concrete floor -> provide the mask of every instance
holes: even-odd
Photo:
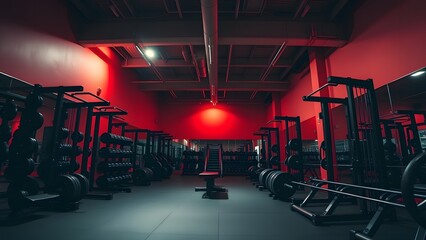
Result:
[[[243,177],[226,177],[217,180],[217,184],[225,186],[229,189],[229,199],[225,200],[201,199],[203,192],[194,192],[194,186],[203,186],[203,181],[197,176],[184,176],[174,175],[171,179],[153,183],[147,187],[132,187],[133,193],[116,193],[112,201],[82,199],[79,210],[70,212],[35,211],[20,221],[12,224],[7,217],[8,212],[5,198],[0,200],[0,239],[5,240],[35,239],[88,240],[98,239],[107,240],[239,240],[279,239],[283,240],[318,239],[336,240],[349,239],[349,229],[363,229],[367,223],[333,225],[327,226],[314,226],[305,218],[290,210],[289,203],[270,199],[266,191],[260,192]],[[374,239],[392,240],[397,239],[414,239],[417,226],[403,211],[399,221],[382,225]]]

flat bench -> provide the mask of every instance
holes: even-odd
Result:
[[[215,178],[220,177],[220,173],[218,172],[200,172],[199,176],[204,178],[206,185],[205,187],[195,187],[195,192],[201,191],[205,191],[204,195],[203,193],[203,198],[207,198],[214,199],[222,198],[217,193],[223,192],[227,192],[227,188],[220,187],[215,185]]]

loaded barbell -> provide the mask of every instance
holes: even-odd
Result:
[[[298,186],[331,192],[337,194],[355,198],[393,206],[405,208],[422,227],[426,227],[426,209],[423,207],[426,202],[426,184],[423,182],[424,174],[422,167],[426,162],[426,152],[416,156],[407,167],[404,172],[401,183],[401,191],[357,185],[324,180],[316,179],[311,179],[311,182],[316,183],[324,183],[341,189],[335,190],[331,188],[325,188],[303,182],[299,182],[295,181],[290,173],[283,172],[275,173],[269,181],[269,188],[279,199],[287,199],[294,195]],[[392,199],[398,199],[399,195],[403,200],[403,204],[396,201],[393,202],[389,200],[381,198],[375,198],[358,194],[351,192],[347,192],[346,189],[357,189],[365,191],[375,192],[385,194],[390,194],[398,196]]]

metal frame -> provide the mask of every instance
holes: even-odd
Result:
[[[100,119],[104,116],[108,117],[107,133],[111,133],[113,125],[113,118],[117,116],[127,115],[127,111],[117,107],[113,106],[104,106],[95,108],[96,112],[93,112],[93,116],[95,117],[94,134],[92,148],[92,157],[90,170],[89,175],[89,190],[107,190],[113,192],[131,192],[131,188],[112,188],[100,189],[94,187],[94,181],[95,173],[97,165],[99,146],[100,140],[99,142]]]
[[[349,78],[333,77],[329,77],[327,83],[303,98],[306,101],[315,101],[321,103],[324,132],[327,151],[326,156],[333,156],[332,147],[334,143],[327,135],[331,135],[331,129],[329,115],[329,103],[340,103],[346,106],[348,121],[348,137],[350,140],[350,151],[353,159],[354,177],[353,182],[362,186],[369,184],[373,187],[383,188],[387,187],[386,174],[386,166],[384,160],[384,152],[377,103],[372,79],[362,80]],[[334,181],[323,182],[321,183],[326,183],[331,187],[327,191],[335,194],[332,200],[322,214],[318,215],[314,214],[303,208],[306,205],[299,205],[293,204],[292,209],[309,218],[315,223],[320,223],[332,221],[342,218],[342,216],[332,215],[342,198],[340,193],[345,191],[349,186],[330,184]],[[360,214],[351,215],[344,215],[343,219],[348,220],[369,219],[375,211],[367,230],[363,230],[366,235],[374,234],[384,216],[385,211],[388,215],[389,210],[384,211],[373,204],[368,204],[364,201],[359,200]],[[313,97],[314,94],[327,87],[333,87],[338,85],[342,85],[346,86],[347,98],[343,99],[339,98],[335,98]],[[299,184],[302,186],[314,188],[302,204],[306,204],[307,199],[313,197],[317,191],[325,188],[315,186],[310,186],[306,184]],[[373,178],[369,175],[366,175],[364,171],[368,170],[367,166],[374,166],[377,175]],[[331,178],[334,178],[333,166],[334,168],[333,159],[327,158],[328,168],[330,170]],[[362,147],[361,139],[369,142]],[[332,187],[340,186],[337,190]],[[359,120],[364,120],[367,122],[359,122]],[[368,190],[364,188],[361,192]],[[366,159],[363,154],[367,154]],[[369,180],[365,178],[369,176]],[[377,196],[373,194],[371,197]]]
[[[285,125],[286,132],[285,135],[285,141],[287,145],[292,139],[290,135],[290,131],[289,130],[292,124],[293,123],[295,127],[295,132],[296,136],[292,136],[296,139],[300,139],[300,143],[302,143],[301,121],[299,116],[295,117],[285,116],[274,116],[274,121],[284,121]],[[303,181],[304,177],[304,168],[303,164],[304,163],[300,164],[299,169],[294,170],[292,169],[289,171],[294,175],[295,175],[298,180]],[[302,159],[303,159],[303,153],[302,144],[300,144],[300,148],[295,151],[298,156]],[[288,158],[292,154],[290,149],[286,147],[285,149],[286,151],[286,157]]]

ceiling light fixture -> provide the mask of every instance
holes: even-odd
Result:
[[[149,49],[143,49],[139,46],[136,44],[135,43],[135,47],[137,50],[146,61],[147,62],[149,66],[151,66],[151,62],[150,60],[152,57],[148,55],[148,53],[153,54],[154,54],[155,57],[155,52],[153,50]],[[152,51],[152,53],[149,52]]]
[[[212,63],[212,47],[209,43],[208,48],[208,64],[211,65]]]
[[[418,71],[410,75],[413,77],[416,77],[421,75],[425,73],[426,71],[422,70],[423,71]]]
[[[154,50],[148,48],[144,50],[144,52],[147,57],[151,59],[155,57],[156,54],[155,54]]]

